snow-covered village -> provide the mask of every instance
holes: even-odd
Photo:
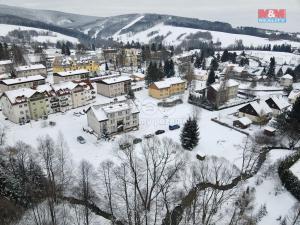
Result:
[[[267,5],[268,0],[262,0],[266,13],[271,8],[278,8],[275,14],[289,18],[277,27],[275,23],[261,23],[262,12],[256,0],[250,3],[254,16],[258,15],[260,23],[244,20],[237,25],[220,12],[217,18],[206,16],[205,9],[196,15],[192,6],[184,6],[184,2],[178,1],[178,11],[162,11],[163,7],[154,2],[158,14],[151,13],[150,5],[146,4],[145,9],[133,0],[124,0],[119,9],[111,2],[100,1],[105,10],[99,10],[99,3],[93,0],[80,3],[76,0],[73,7],[69,0],[55,1],[51,4],[33,0],[30,4],[22,0],[13,0],[10,6],[0,4],[0,225],[300,225],[300,41],[299,18],[300,4],[294,0],[278,1],[278,5]],[[217,13],[224,1],[213,0],[205,6],[208,13],[212,4]],[[196,4],[204,4],[204,1],[188,0]],[[233,5],[239,0],[229,0],[227,4]],[[172,1],[166,0],[165,4],[170,5]],[[180,6],[189,8],[181,11]]]

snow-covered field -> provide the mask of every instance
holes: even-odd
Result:
[[[68,36],[55,32],[50,32],[52,36],[41,36],[33,37],[34,40],[40,42],[46,42],[55,43],[58,41],[68,41],[74,43],[79,43],[79,40],[76,38]],[[0,36],[6,36],[10,31],[17,30],[34,30],[38,32],[48,32],[50,31],[47,30],[30,27],[20,26],[4,24],[0,24]]]
[[[300,159],[298,162],[293,165],[290,169],[293,173],[295,175],[300,179]]]
[[[126,43],[127,41],[131,42],[132,40],[147,43],[153,38],[158,35],[163,36],[168,36],[164,38],[164,43],[168,45],[177,45],[181,43],[189,34],[194,34],[200,31],[204,32],[208,30],[197,29],[180,27],[171,26],[169,25],[159,24],[144,31],[133,34],[130,33],[122,34],[121,35],[118,33],[114,35],[114,39],[119,39]],[[214,42],[221,41],[222,43],[222,47],[226,47],[230,45],[235,43],[236,40],[242,40],[245,46],[258,46],[270,44],[273,45],[277,45],[287,43],[285,44],[290,44],[294,47],[300,47],[300,42],[295,42],[283,40],[270,41],[267,39],[248,35],[232,34],[223,32],[213,31],[209,31],[212,35]],[[149,34],[152,32],[157,32],[156,34],[151,36]]]
[[[140,130],[128,133],[137,137],[142,137],[146,134],[153,133],[157,130],[163,129],[167,132],[159,136],[162,137],[168,137],[179,143],[181,129],[173,131],[168,131],[168,125],[173,124],[178,124],[182,127],[188,117],[197,114],[201,138],[198,146],[191,152],[185,152],[190,158],[194,158],[196,154],[205,155],[213,155],[225,158],[238,167],[240,167],[242,162],[242,149],[246,140],[246,135],[229,128],[221,126],[210,119],[216,117],[224,117],[237,111],[237,107],[215,112],[204,110],[186,103],[188,93],[186,92],[183,98],[185,103],[171,108],[163,108],[157,107],[158,100],[149,97],[147,88],[135,93],[137,103],[140,110]],[[88,106],[80,108],[71,110],[64,114],[53,114],[49,116],[47,122],[52,121],[56,122],[56,127],[45,126],[46,121],[32,121],[31,123],[21,126],[12,123],[4,119],[2,113],[0,116],[0,121],[8,127],[8,144],[15,144],[19,139],[35,147],[36,147],[38,138],[42,136],[49,135],[56,140],[62,134],[67,142],[72,159],[74,168],[76,168],[81,160],[84,159],[92,163],[96,169],[103,160],[118,160],[118,154],[117,150],[118,140],[123,135],[117,135],[115,141],[108,142],[102,141],[97,141],[95,136],[87,133],[83,132],[82,128],[87,126],[87,120],[86,115],[76,116],[72,113],[88,108]],[[271,167],[277,160],[291,153],[285,150],[272,150],[262,169],[257,175],[250,179],[244,185],[256,188],[255,208],[264,204],[266,205],[268,213],[259,224],[262,225],[270,224],[279,225],[278,217],[286,215],[296,201],[281,185],[277,173],[269,172],[276,169]],[[105,102],[111,99],[97,95],[97,103]],[[76,141],[77,136],[83,136],[87,142],[86,144],[81,144]],[[297,166],[295,171],[299,170],[299,166]],[[258,185],[257,180],[262,180]]]

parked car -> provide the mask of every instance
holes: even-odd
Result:
[[[177,125],[169,125],[169,130],[175,130],[180,128],[180,126],[176,124]]]
[[[137,144],[143,141],[141,140],[143,139],[137,138],[136,138],[133,140],[133,144]]]
[[[49,125],[51,126],[55,126],[56,124],[57,123],[53,121],[49,121]]]
[[[119,145],[120,149],[124,150],[125,149],[130,147],[132,145],[129,143],[124,143]]]
[[[78,135],[77,140],[80,144],[85,144],[86,142],[86,140],[81,136],[79,136]]]
[[[143,137],[147,139],[154,137],[154,134],[148,134]]]
[[[157,130],[155,133],[155,135],[159,135],[165,133],[165,131],[163,130]]]

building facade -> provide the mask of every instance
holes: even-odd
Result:
[[[139,128],[139,111],[135,103],[131,100],[126,100],[124,101],[116,101],[112,103],[101,105],[92,106],[87,110],[87,114],[88,126],[92,128],[96,134],[99,139],[104,135],[110,135],[114,134],[128,131]]]
[[[58,72],[53,73],[53,80],[54,84],[58,84],[56,83],[71,81],[84,79],[88,79],[89,77],[90,72],[87,70],[83,69],[81,70],[77,70]]]
[[[41,64],[34,64],[36,65],[20,66],[15,68],[15,75],[18,77],[26,77],[31,76],[40,75],[44,77],[47,77],[47,71],[45,66]]]
[[[96,81],[97,89],[97,93],[104,96],[109,97],[116,97],[122,95],[128,94],[131,89],[131,79],[128,77],[124,76],[120,76],[118,77],[100,80]]]
[[[39,85],[41,85],[45,84],[45,77],[44,77],[40,75],[34,75],[36,76],[23,77],[11,79],[8,79],[0,81],[0,92],[6,92],[4,91],[14,90],[22,88],[33,88]]]
[[[148,91],[149,89],[149,95],[154,98],[161,99],[167,98],[173,95],[180,94],[184,93],[186,85],[186,81],[178,77],[174,77],[172,78],[168,78],[162,81],[156,82],[155,82],[149,86]]]

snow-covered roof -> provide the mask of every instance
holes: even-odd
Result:
[[[290,106],[290,105],[287,101],[282,98],[275,97],[271,97],[271,98],[274,102],[280,109],[281,110],[286,108]]]
[[[112,84],[122,82],[132,80],[127,76],[120,76],[118,77],[111,78],[105,79],[104,79],[101,81],[107,84]]]
[[[238,121],[245,126],[247,126],[253,123],[252,122],[248,117],[241,117],[243,118],[239,118]]]
[[[289,95],[288,98],[290,100],[298,98],[300,95],[300,90],[298,89],[294,89],[296,90],[292,90]]]
[[[276,131],[276,129],[272,127],[268,126],[267,125],[264,129],[264,130],[272,133]]]
[[[75,88],[78,84],[77,84],[73,82],[69,81],[70,82],[65,82],[52,85],[52,86],[55,91],[67,89],[71,90]]]
[[[1,60],[0,63],[0,65],[5,65],[12,64],[12,61],[10,60]]]
[[[293,77],[289,74],[284,74],[286,75],[282,76],[282,78],[286,79],[293,80]]]
[[[106,115],[113,113],[126,110],[130,110],[130,111],[132,114],[137,113],[139,113],[139,111],[135,103],[131,100],[126,100],[128,101],[116,102],[105,105],[99,105],[93,106],[90,108],[93,112],[95,116],[98,121],[103,121],[108,120],[108,116]]]
[[[232,70],[235,72],[240,73],[244,71],[245,67],[238,66],[234,66]]]
[[[67,71],[61,72],[57,72],[56,74],[63,77],[67,76],[78,75],[88,73],[90,72],[88,70],[80,69],[82,70]]]
[[[3,80],[1,82],[7,85],[12,85],[16,84],[23,83],[31,82],[41,80],[45,80],[45,78],[43,76],[39,75],[33,75],[35,76],[22,77],[13,79],[9,79]]]
[[[25,102],[27,101],[27,98],[31,97],[36,91],[32,89],[28,88],[24,88],[20,89],[14,90],[4,92],[4,95],[6,95],[10,102],[13,104]]]
[[[260,101],[259,103],[255,101],[256,102],[251,102],[250,104],[259,116],[262,116],[267,114],[272,113],[272,112],[271,108],[267,105],[265,101]]]
[[[30,70],[45,69],[47,68],[43,65],[41,64],[35,64],[33,65],[20,66],[15,68],[17,72]]]
[[[142,79],[145,78],[145,74],[141,73],[133,73],[132,75],[134,76]]]
[[[155,86],[160,89],[167,88],[169,88],[171,85],[184,83],[185,81],[178,77],[171,77],[173,78],[168,78],[162,81],[156,82],[154,82]]]
[[[232,87],[239,86],[239,83],[234,80],[230,79],[228,81],[227,79],[226,86],[227,87]],[[222,83],[223,82],[225,81],[221,81],[220,83],[215,83],[210,86],[217,91],[219,91],[220,87],[221,89]]]
[[[11,74],[9,73],[3,73],[5,74],[0,74],[0,80],[7,79],[11,77]]]

